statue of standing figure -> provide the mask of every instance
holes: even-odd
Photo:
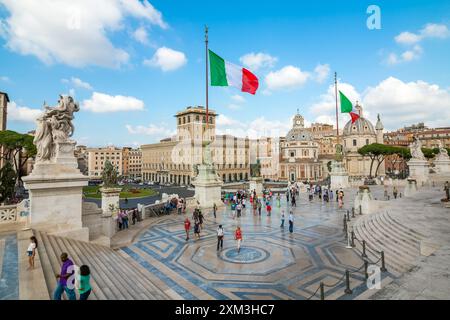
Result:
[[[74,118],[74,112],[80,111],[79,104],[70,96],[66,96],[60,95],[57,107],[50,107],[44,103],[44,112],[41,116],[37,118],[37,127],[35,136],[33,141],[37,148],[36,162],[50,162],[55,159],[56,143],[67,142],[74,132],[74,128],[72,121]]]
[[[413,144],[412,142],[409,146],[412,159],[421,160],[426,160],[424,155],[421,149],[422,148],[422,144],[419,139],[415,136],[413,138]]]
[[[449,157],[447,149],[444,147],[441,141],[439,141],[439,152],[436,158],[436,160],[449,160]]]

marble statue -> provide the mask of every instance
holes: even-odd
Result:
[[[439,152],[437,156],[436,155],[436,160],[448,160],[450,159],[448,153],[447,149],[444,147],[441,141],[439,141]]]
[[[253,177],[261,177],[261,166],[259,158],[256,163],[257,164],[251,164],[250,167],[250,176]]]
[[[104,169],[102,173],[103,186],[107,188],[109,187],[113,187],[117,185],[118,179],[118,174],[116,170],[109,160],[106,160],[105,163]]]
[[[336,161],[342,161],[344,157],[343,150],[343,148],[341,144],[336,144],[336,150],[335,157]]]
[[[74,118],[74,113],[80,110],[77,102],[70,96],[66,96],[60,95],[57,107],[50,107],[44,103],[44,112],[41,116],[37,118],[37,127],[35,136],[33,141],[37,148],[36,162],[45,162],[54,160],[56,152],[56,144],[64,142],[67,142],[74,132],[74,128],[72,121]]]
[[[420,141],[417,137],[413,137],[413,144],[412,142],[409,146],[412,159],[421,160],[426,160],[424,155],[421,149],[422,147],[422,145]]]

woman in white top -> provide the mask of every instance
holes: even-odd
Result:
[[[30,243],[27,250],[27,255],[29,259],[29,267],[28,269],[34,268],[34,261],[37,245],[38,247],[38,242],[36,238],[37,237],[32,236],[31,238],[30,236]]]

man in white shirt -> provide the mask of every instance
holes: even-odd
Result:
[[[217,252],[219,249],[219,245],[222,250],[223,248],[223,243],[224,231],[222,225],[219,225],[218,229],[217,230],[218,243],[217,244]]]

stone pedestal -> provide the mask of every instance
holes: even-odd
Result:
[[[450,159],[436,159],[434,162],[436,174],[450,174]]]
[[[409,168],[409,177],[416,180],[418,184],[422,185],[422,183],[427,183],[429,179],[429,165],[427,161],[425,160],[415,159],[411,159],[411,160],[407,162],[407,164]]]
[[[25,186],[29,191],[30,199],[30,228],[46,232],[50,234],[57,235],[84,241],[89,241],[89,229],[82,227],[82,188],[88,184],[88,177],[82,175],[78,169],[71,166],[64,165],[58,162],[65,162],[64,157],[56,158],[56,163],[36,163],[32,173],[28,176],[23,178]]]
[[[200,203],[200,208],[212,208],[215,202],[217,207],[223,205],[221,198],[221,189],[223,182],[217,174],[213,165],[211,164],[203,164],[198,166],[198,175],[194,178],[192,182],[195,187],[195,196],[196,200]]]
[[[121,188],[100,188],[100,191],[102,195],[102,202],[101,207],[103,214],[103,215],[116,217],[120,208],[120,203],[119,203]]]
[[[252,177],[249,182],[249,188],[251,193],[253,194],[254,189],[255,190],[258,197],[262,196],[263,188],[263,178],[259,177]]]
[[[349,188],[349,179],[348,174],[345,169],[344,165],[342,161],[333,161],[331,167],[332,165],[332,169],[330,175],[330,183],[331,189]]]
[[[360,186],[354,202],[354,206],[356,214],[357,213],[367,214],[371,213],[372,205],[372,203],[371,203],[373,199],[370,190],[371,189],[367,186]]]
[[[418,189],[417,186],[417,181],[414,179],[407,179],[407,183],[404,192],[404,196],[407,197],[411,196],[416,193]]]
[[[71,140],[63,142],[58,142],[56,145],[55,151],[56,153],[55,158],[55,162],[65,166],[70,167],[76,169],[78,168],[78,164],[77,160],[74,155],[74,150],[76,146],[76,142],[74,141],[69,141]]]

